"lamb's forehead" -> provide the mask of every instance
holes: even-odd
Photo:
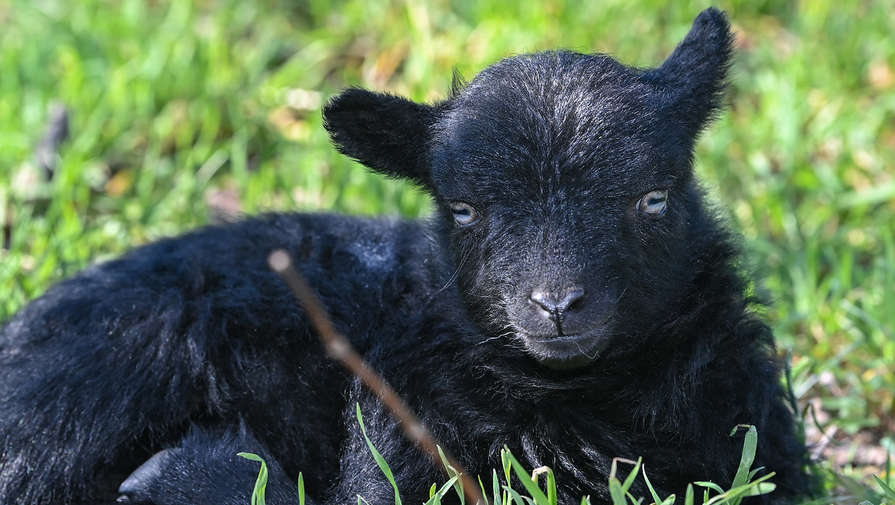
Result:
[[[562,50],[520,55],[505,58],[479,72],[476,76],[459,94],[464,95],[475,94],[482,89],[491,90],[501,88],[503,83],[512,88],[538,93],[544,89],[554,95],[558,89],[580,85],[589,86],[623,86],[632,82],[642,73],[640,70],[629,67],[604,54],[584,54]]]
[[[678,163],[687,150],[668,149],[666,145],[673,132],[669,133],[660,103],[654,97],[654,89],[640,79],[641,71],[627,67],[604,55],[585,55],[563,51],[521,56],[504,60],[484,70],[451,100],[447,111],[438,126],[434,141],[434,161],[443,168],[449,168],[452,176],[475,177],[498,166],[506,166],[564,170],[569,171],[603,166],[602,177],[617,178],[614,167],[653,167]],[[627,168],[624,175],[635,175]]]
[[[596,105],[622,101],[636,101],[637,97],[643,97],[648,86],[639,81],[640,71],[623,65],[606,55],[588,55],[564,51],[553,51],[507,58],[481,71],[470,83],[458,92],[452,101],[452,109],[459,112],[486,113],[517,112],[522,105],[542,113],[567,110],[575,106]]]
[[[592,143],[608,135],[623,135],[627,137],[647,136],[661,127],[662,101],[656,98],[654,87],[640,79],[642,71],[624,66],[606,55],[587,55],[562,51],[519,56],[503,60],[485,69],[453,98],[437,129],[440,143],[459,143],[468,147],[476,144],[475,140],[493,136],[509,137],[521,143],[544,142]]]

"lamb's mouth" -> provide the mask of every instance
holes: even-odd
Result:
[[[601,332],[597,331],[580,334],[562,335],[534,335],[520,332],[519,335],[529,353],[541,362],[551,367],[564,368],[572,368],[585,365],[596,360],[608,342],[608,337]]]

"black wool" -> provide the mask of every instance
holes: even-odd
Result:
[[[702,128],[719,110],[732,37],[724,13],[710,8],[699,15],[687,37],[661,66],[648,70],[627,67],[607,56],[557,51],[508,58],[489,67],[443,102],[427,105],[359,89],[348,89],[325,106],[325,124],[339,150],[383,174],[413,180],[432,195],[438,212],[423,222],[316,214],[277,214],[204,229],[142,247],[57,284],[0,328],[0,504],[105,504],[120,498],[134,504],[246,504],[258,466],[235,455],[240,451],[260,453],[271,464],[268,504],[298,503],[294,479],[303,471],[311,504],[392,503],[394,493],[368,452],[354,415],[359,402],[371,438],[393,467],[405,503],[420,503],[445,475],[405,438],[378,400],[325,356],[300,306],[265,262],[270,251],[284,247],[321,297],[336,325],[398,390],[437,436],[471,472],[488,480],[504,444],[528,467],[551,466],[557,474],[561,504],[574,504],[587,493],[595,505],[609,503],[607,480],[612,458],[643,458],[653,483],[665,493],[680,493],[695,479],[731,485],[743,440],[728,434],[736,424],[755,424],[760,435],[756,465],[775,472],[776,491],[750,503],[779,503],[813,491],[805,447],[798,436],[770,330],[751,311],[732,236],[708,208],[692,170],[693,146]]]

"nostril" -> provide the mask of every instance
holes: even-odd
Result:
[[[584,296],[585,292],[583,288],[576,286],[568,289],[563,290],[561,295],[554,292],[537,289],[533,290],[529,297],[530,301],[538,306],[552,316],[560,314],[574,308]]]
[[[558,309],[561,311],[566,311],[575,308],[583,298],[585,293],[584,289],[580,287],[576,286],[567,291],[565,296],[560,304],[561,308]]]
[[[550,293],[540,290],[534,290],[530,295],[529,299],[535,304],[548,313],[553,313],[557,311],[557,305]]]

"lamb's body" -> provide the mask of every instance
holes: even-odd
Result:
[[[257,466],[234,455],[238,450],[262,453],[271,465],[270,504],[297,503],[294,480],[303,471],[312,502],[346,505],[361,495],[374,505],[391,503],[393,493],[368,453],[354,418],[354,404],[360,403],[370,436],[392,465],[406,503],[422,502],[442,473],[404,439],[379,403],[327,359],[294,299],[264,262],[271,249],[286,248],[323,300],[337,326],[408,401],[435,434],[471,472],[487,479],[505,444],[529,467],[548,465],[556,471],[563,505],[590,493],[596,504],[608,503],[607,479],[612,458],[644,458],[651,481],[665,492],[682,492],[689,481],[709,479],[729,486],[743,442],[727,435],[736,424],[754,424],[760,433],[757,463],[776,473],[773,500],[811,491],[804,447],[796,433],[768,328],[751,315],[730,238],[706,207],[691,171],[693,142],[717,103],[730,50],[730,32],[720,11],[702,13],[687,38],[661,67],[646,72],[626,67],[605,56],[555,52],[508,59],[494,65],[444,103],[428,106],[359,90],[347,90],[323,111],[338,147],[378,171],[413,179],[435,196],[437,215],[425,223],[318,215],[273,215],[203,230],[146,246],[58,284],[0,329],[0,503],[91,503],[114,499],[119,482],[139,466],[120,488],[131,502],[164,505],[247,503]],[[173,447],[141,466],[151,454]]]
[[[741,442],[726,435],[740,421],[759,425],[762,463],[776,470],[782,490],[800,491],[801,446],[791,428],[771,356],[767,329],[745,313],[744,301],[736,294],[694,307],[687,324],[662,329],[681,337],[672,349],[657,347],[649,353],[603,362],[588,375],[532,367],[529,357],[516,347],[492,343],[470,322],[450,272],[422,223],[296,214],[274,215],[201,231],[141,248],[123,258],[97,266],[53,288],[2,328],[0,363],[1,432],[19,435],[4,440],[0,493],[11,503],[41,503],[41,497],[113,499],[120,481],[154,451],[177,445],[191,424],[216,433],[238,431],[241,417],[249,437],[212,440],[192,435],[198,456],[191,464],[233,472],[219,461],[202,461],[221,454],[218,444],[238,450],[263,450],[249,441],[254,434],[284,470],[270,492],[291,497],[297,471],[304,471],[312,497],[333,493],[348,501],[358,492],[372,503],[388,502],[391,489],[371,463],[354,418],[354,403],[360,400],[370,435],[396,468],[406,499],[423,500],[428,484],[444,477],[403,440],[383,409],[326,358],[290,293],[266,266],[264,251],[286,246],[322,297],[338,326],[410,401],[441,440],[457,454],[472,473],[487,475],[499,465],[498,450],[506,444],[531,468],[545,464],[557,470],[565,504],[588,494],[605,499],[608,470],[612,457],[644,457],[655,480],[665,489],[676,490],[697,478],[729,483]],[[252,465],[231,458],[242,478],[218,481],[206,503],[239,503],[251,489]],[[730,293],[729,256],[723,254],[706,262],[706,292]],[[165,482],[172,489],[196,486],[190,475]],[[77,414],[88,408],[103,414],[85,419]],[[724,236],[703,236],[692,243],[709,243]],[[22,460],[37,462],[33,468],[17,465]],[[7,414],[30,407],[18,417]]]
[[[25,309],[0,330],[0,452],[0,495],[5,503],[40,503],[44,495],[93,496],[97,489],[113,500],[122,480],[153,453],[182,439],[191,422],[208,427],[235,425],[240,417],[292,472],[307,468],[311,486],[336,474],[341,436],[338,421],[344,406],[348,378],[326,357],[287,289],[267,267],[264,251],[287,245],[317,287],[345,334],[359,336],[356,346],[365,351],[370,345],[363,338],[381,334],[385,319],[380,307],[401,305],[403,295],[421,296],[428,285],[413,266],[426,243],[419,224],[320,215],[274,215],[225,226],[208,228],[141,248],[118,260],[99,265],[56,286]],[[85,410],[101,413],[94,417],[77,415]]]

